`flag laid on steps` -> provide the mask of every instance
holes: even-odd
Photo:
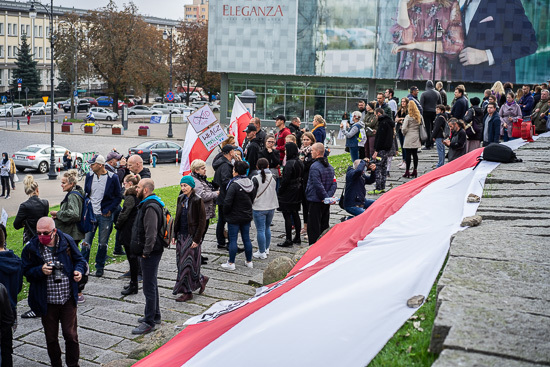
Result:
[[[151,367],[200,366],[363,366],[368,364],[392,336],[417,309],[407,307],[407,299],[417,295],[427,297],[447,254],[451,235],[460,229],[462,218],[475,214],[478,204],[467,203],[466,198],[471,192],[481,197],[486,176],[499,164],[484,161],[474,169],[482,149],[477,149],[460,158],[385,193],[361,215],[336,225],[309,250],[283,280],[257,290],[256,295],[248,300],[219,302],[204,313],[187,321],[188,326],[170,341],[135,365]]]
[[[191,173],[190,164],[196,159],[207,160],[212,151],[208,151],[202,142],[198,137],[198,135],[195,131],[189,123],[187,129],[184,145],[182,151],[182,155],[179,173],[185,175]]]
[[[229,128],[229,133],[233,135],[237,141],[238,145],[242,147],[243,142],[246,137],[246,133],[243,132],[248,126],[252,117],[249,112],[238,97],[235,95],[235,100],[232,111]]]

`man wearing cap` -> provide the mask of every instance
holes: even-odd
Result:
[[[123,156],[116,151],[112,151],[107,154],[105,168],[109,172],[111,172],[117,175],[121,186],[125,175],[125,169],[119,166],[119,162]],[[125,253],[119,239],[120,235],[120,231],[116,231],[115,244],[113,255],[117,256],[121,256],[125,255]],[[113,212],[113,223],[116,223],[119,215],[122,210],[122,208],[119,204]]]
[[[256,127],[254,123],[250,123],[247,128],[247,129],[243,131],[247,134],[247,138],[249,142],[244,153],[245,160],[250,164],[249,173],[250,178],[255,174],[256,170],[256,165],[259,158],[259,153],[261,149],[257,136],[256,138],[257,131]]]
[[[286,136],[291,134],[290,130],[285,126],[286,119],[284,115],[278,115],[275,121],[276,126],[279,130],[275,136],[277,145],[276,148],[280,155],[280,161],[283,162],[285,156],[285,152]]]
[[[408,100],[413,100],[417,106],[421,114],[423,114],[423,109],[418,99],[418,91],[419,91],[418,87],[414,86],[413,85],[410,89],[410,93],[407,97]]]
[[[228,144],[222,148],[222,156],[213,162],[213,167],[215,170],[215,174],[212,182],[219,187],[219,194],[217,199],[218,209],[218,220],[216,230],[216,236],[218,244],[218,248],[223,249],[227,249],[224,233],[224,229],[226,222],[224,215],[223,205],[227,191],[227,187],[230,181],[233,177],[233,165],[232,161],[234,157],[235,146]]]
[[[119,207],[122,199],[121,186],[117,175],[104,169],[106,162],[104,157],[100,155],[96,155],[88,162],[92,171],[88,173],[86,177],[84,190],[86,195],[90,198],[95,216],[97,221],[92,231],[85,234],[84,242],[82,242],[82,253],[88,263],[89,262],[91,243],[92,245],[95,233],[99,228],[98,243],[98,250],[96,256],[96,276],[99,277],[103,276],[105,263],[107,255],[107,250],[108,242],[112,229],[114,211]]]

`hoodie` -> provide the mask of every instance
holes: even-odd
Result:
[[[9,296],[12,309],[15,311],[17,303],[17,297],[22,289],[23,280],[22,265],[21,259],[11,250],[7,250],[3,251],[0,251],[0,283],[6,287]]]
[[[422,106],[424,112],[431,112],[435,113],[437,104],[442,104],[441,98],[441,94],[437,91],[435,89],[431,80],[426,81],[426,89],[422,94],[420,99],[420,103]]]
[[[223,204],[223,208],[226,221],[230,224],[249,224],[252,220],[252,205],[256,195],[256,188],[251,180],[245,175],[237,176],[230,180],[225,198]]]

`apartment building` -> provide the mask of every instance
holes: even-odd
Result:
[[[185,21],[197,21],[204,22],[208,21],[209,4],[208,0],[193,0],[193,4],[185,5]]]

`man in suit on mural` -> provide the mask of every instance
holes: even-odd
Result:
[[[533,26],[527,16],[520,0],[460,0],[460,8],[462,13],[465,36],[464,48],[460,53],[453,69],[453,79],[463,81],[478,81],[493,82],[497,80],[515,82],[516,75],[515,68],[515,60],[532,54],[537,51],[538,46]]]

